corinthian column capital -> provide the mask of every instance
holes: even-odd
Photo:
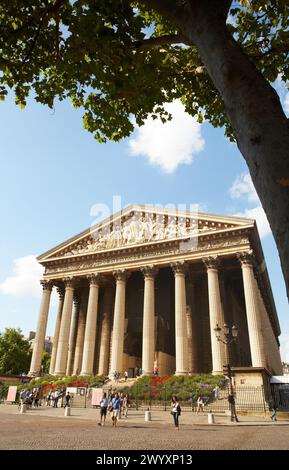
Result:
[[[241,266],[247,266],[254,267],[255,263],[255,262],[253,254],[253,250],[248,250],[250,251],[237,253],[237,257],[241,264]]]
[[[184,261],[179,261],[175,263],[173,263],[171,264],[171,268],[172,268],[175,275],[177,274],[181,274],[185,275],[186,274],[188,270],[188,266],[186,262]]]
[[[146,278],[151,278],[153,279],[156,275],[158,271],[158,270],[155,266],[151,265],[147,266],[145,266],[140,268],[141,271],[145,279]]]
[[[40,279],[40,283],[42,287],[43,291],[48,290],[48,291],[52,291],[53,286],[54,284],[52,280],[46,280],[42,279],[41,281]]]
[[[218,269],[220,265],[220,258],[217,256],[210,256],[212,257],[203,258],[203,260],[202,260],[205,265],[208,271],[209,270],[218,270]]]
[[[76,283],[76,279],[73,277],[67,277],[63,278],[63,280],[65,288],[73,288],[71,289],[75,288]]]
[[[93,285],[99,285],[101,279],[101,275],[98,273],[92,273],[86,276],[90,286]]]
[[[59,300],[63,300],[65,292],[64,286],[58,285],[56,289],[59,296]]]
[[[117,282],[118,281],[126,282],[130,274],[128,271],[124,270],[116,270],[118,271],[113,271],[113,274]]]

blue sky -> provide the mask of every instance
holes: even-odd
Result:
[[[9,97],[6,101],[0,103],[0,156],[2,173],[0,202],[2,225],[0,236],[0,332],[6,327],[20,327],[25,334],[36,328],[41,292],[39,285],[41,270],[34,257],[90,226],[94,219],[90,211],[95,204],[106,204],[112,209],[113,196],[121,196],[122,206],[132,203],[173,204],[199,204],[201,210],[211,213],[232,215],[237,214],[257,217],[264,251],[282,331],[281,342],[283,349],[283,359],[289,360],[289,324],[288,307],[278,254],[274,242],[250,179],[246,165],[236,146],[226,140],[221,129],[214,129],[207,123],[199,125],[184,113],[179,103],[174,103],[170,109],[175,119],[167,125],[148,122],[144,128],[137,129],[132,137],[119,143],[98,144],[91,135],[82,129],[81,112],[73,109],[69,102],[57,103],[53,112],[31,100],[23,111],[13,103],[13,98]],[[47,333],[53,335],[57,297],[53,297]],[[288,95],[282,90],[284,105],[289,107]]]

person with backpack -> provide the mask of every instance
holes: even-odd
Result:
[[[174,396],[172,397],[171,406],[171,413],[173,417],[175,426],[178,431],[179,429],[179,417],[181,414],[181,409],[180,405],[176,396]]]

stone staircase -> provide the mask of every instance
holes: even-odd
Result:
[[[134,385],[134,383],[139,379],[137,378],[128,378],[126,382],[124,378],[120,378],[119,380],[110,380],[104,384],[102,388],[105,389],[113,389],[113,390],[117,389],[121,389],[125,387],[130,387]]]

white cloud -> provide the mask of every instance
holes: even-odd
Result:
[[[230,194],[233,199],[245,198],[246,199],[250,202],[259,202],[259,199],[251,178],[249,174],[244,174],[237,177],[234,182],[230,189]]]
[[[40,298],[42,289],[39,282],[42,276],[43,272],[43,268],[37,261],[35,255],[30,255],[15,259],[13,263],[14,264],[13,275],[5,279],[0,285],[0,292],[3,294],[15,296],[20,297],[33,297]]]
[[[259,233],[261,238],[263,238],[268,235],[271,231],[266,215],[261,205],[251,209],[245,209],[243,212],[235,213],[234,216],[251,218],[256,220]]]
[[[251,178],[249,174],[242,174],[237,177],[231,187],[229,191],[230,195],[232,199],[241,199],[245,201],[246,205],[251,203],[256,205],[251,208],[246,208],[241,211],[234,214],[234,216],[251,218],[256,220],[259,233],[261,238],[263,238],[268,235],[271,231],[266,215],[262,207],[256,191]]]
[[[186,113],[183,106],[179,100],[165,104],[165,108],[172,116],[172,120],[163,124],[159,119],[155,120],[148,118],[143,126],[135,128],[137,135],[129,140],[129,146],[132,154],[138,156],[142,156],[148,159],[150,164],[160,166],[163,171],[167,173],[173,173],[179,165],[184,164],[188,165],[192,163],[193,155],[203,150],[205,143],[201,133],[201,125],[193,118]]]
[[[281,358],[283,362],[285,362],[289,363],[289,333],[285,332],[287,333],[282,333],[282,335],[280,337],[280,348]]]

